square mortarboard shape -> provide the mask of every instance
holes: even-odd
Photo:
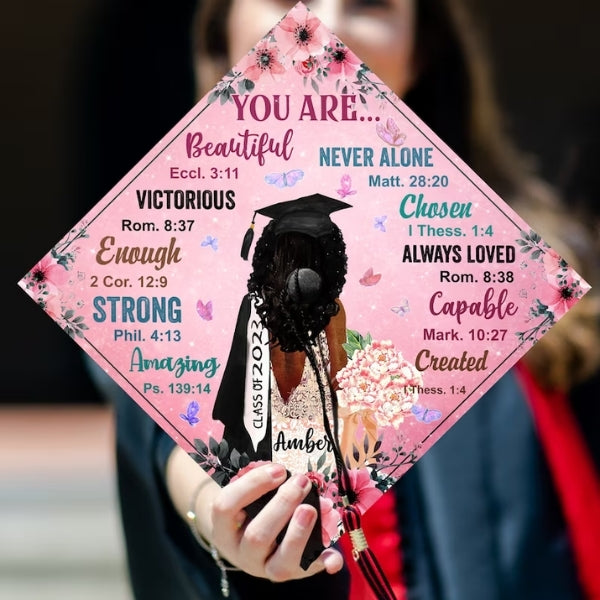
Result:
[[[323,536],[333,542],[339,535],[341,506],[335,458],[324,443],[324,422],[319,413],[289,417],[288,406],[271,392],[269,341],[247,300],[248,264],[237,258],[249,215],[258,213],[275,220],[278,231],[295,230],[318,236],[333,211],[348,207],[342,200],[352,197],[352,209],[342,226],[349,268],[340,298],[346,318],[346,365],[336,373],[341,452],[351,468],[363,513],[385,492],[590,289],[589,285],[369,69],[359,58],[300,2],[173,127],[19,282],[27,294],[222,486],[250,465],[227,442],[224,423],[212,416],[220,390],[232,380],[241,382],[242,417],[231,421],[259,441],[270,435],[269,455],[293,473],[310,473],[331,510],[322,510]],[[258,362],[252,364],[265,380],[246,377],[246,355]],[[297,27],[312,31],[309,46],[294,36]],[[244,357],[233,351],[241,341]],[[237,368],[232,378],[226,364]]]
[[[288,232],[298,232],[317,238],[328,233],[332,222],[330,216],[333,212],[352,207],[348,203],[321,194],[317,193],[311,195],[270,205],[254,211],[273,220],[276,235]],[[252,223],[244,238],[241,255],[246,260],[253,237],[254,217]]]

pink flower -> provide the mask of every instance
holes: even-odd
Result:
[[[322,542],[325,547],[330,546],[331,542],[338,537],[340,530],[340,523],[341,521],[339,513],[334,508],[334,504],[332,500],[328,498],[320,497],[320,505],[322,537]]]
[[[309,56],[307,59],[297,62],[295,62],[294,67],[299,74],[303,76],[309,76],[316,72],[319,64],[317,59],[313,56]]]
[[[361,62],[355,54],[341,42],[338,41],[327,49],[327,53],[325,58],[328,63],[329,73],[333,75],[337,75],[346,77],[354,75],[361,64]]]
[[[551,248],[548,248],[543,255],[543,261],[547,278],[551,282],[565,265],[564,262],[558,254],[558,253]]]
[[[58,287],[67,282],[69,274],[66,268],[61,265],[55,263],[51,255],[47,255],[37,263],[29,273],[29,278],[35,288],[39,289],[45,285],[48,284]]]
[[[62,307],[60,299],[57,295],[53,294],[45,298],[45,303],[44,308],[45,312],[54,320],[59,320],[62,315]]]
[[[583,294],[579,280],[574,279],[572,271],[569,270],[567,273],[557,275],[554,281],[548,281],[551,285],[552,289],[549,297],[546,301],[548,308],[553,314],[555,321],[563,316],[579,299]]]
[[[243,76],[253,81],[257,81],[264,73],[269,73],[272,75],[285,73],[285,68],[278,58],[277,53],[277,48],[270,45],[266,40],[262,40],[257,46],[244,60],[246,64],[242,66],[243,72]]]
[[[552,248],[548,248],[543,255],[543,261],[547,280],[550,284],[552,289],[549,298],[545,299],[545,303],[553,314],[555,321],[563,315],[580,299],[584,292],[580,280],[575,278],[573,270],[569,268],[565,260],[560,257]]]
[[[278,25],[284,34],[278,36],[278,41],[281,52],[287,56],[294,57],[301,61],[307,59],[313,54],[321,54],[329,38],[328,34],[321,21],[307,11],[297,17],[289,13]]]
[[[305,473],[306,477],[316,486],[317,490],[320,495],[325,492],[325,479],[323,474],[319,472],[313,471],[309,471]]]
[[[403,358],[401,353],[395,350],[390,340],[375,341],[363,348],[356,351],[346,365],[337,375],[339,386],[338,399],[339,405],[350,413],[371,414],[379,426],[393,426],[397,428],[403,421],[405,415],[410,413],[411,408],[418,400],[418,388],[423,382],[421,373],[410,363]]]
[[[360,469],[352,469],[348,471],[349,476],[352,489],[356,495],[356,499],[353,504],[362,514],[382,496],[383,492],[376,487],[376,482],[370,476],[370,471],[365,468]]]

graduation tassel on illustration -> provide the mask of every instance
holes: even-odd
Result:
[[[254,236],[255,219],[256,215],[256,211],[255,211],[252,219],[251,224],[245,234],[242,244],[241,252],[241,256],[244,260],[248,259],[249,252]]]

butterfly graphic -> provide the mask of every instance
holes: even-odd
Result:
[[[395,146],[399,146],[403,144],[407,138],[406,134],[402,133],[393,118],[389,117],[387,120],[385,125],[380,122],[376,123],[376,130],[379,137],[388,144]]]
[[[386,232],[385,223],[387,219],[387,215],[383,215],[381,216],[375,217],[374,221],[374,225],[375,229],[377,229],[383,232]]]
[[[199,316],[204,320],[210,321],[213,317],[213,304],[210,300],[205,304],[199,299],[196,305],[196,309]]]
[[[414,405],[411,407],[411,411],[418,421],[428,424],[434,421],[439,420],[442,416],[441,410],[433,409],[429,409],[419,405]]]
[[[357,190],[351,190],[351,178],[349,174],[344,174],[341,178],[340,184],[341,188],[337,190],[338,194],[342,199],[350,195],[353,195],[357,193]]]
[[[201,246],[204,247],[209,246],[215,251],[219,250],[218,249],[218,239],[210,235],[207,235],[205,239],[201,242]]]
[[[380,274],[374,274],[372,266],[370,267],[359,280],[359,283],[364,286],[372,286],[377,284],[380,280],[382,275]]]
[[[304,172],[299,169],[293,169],[286,172],[269,174],[264,177],[265,181],[269,184],[274,185],[278,188],[291,187],[293,186],[304,177]]]
[[[409,313],[410,309],[408,299],[404,298],[400,300],[400,304],[391,308],[392,311],[401,317],[402,317]]]
[[[200,408],[198,402],[193,400],[189,402],[187,408],[186,413],[180,413],[179,417],[193,426],[197,424],[201,420],[197,416]]]

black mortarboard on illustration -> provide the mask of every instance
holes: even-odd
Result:
[[[244,237],[241,252],[242,259],[247,260],[254,233],[255,218],[257,213],[275,220],[275,235],[287,232],[298,232],[317,238],[328,233],[331,227],[330,213],[352,207],[348,203],[320,194],[316,193],[311,195],[270,205],[254,211],[252,222]]]

